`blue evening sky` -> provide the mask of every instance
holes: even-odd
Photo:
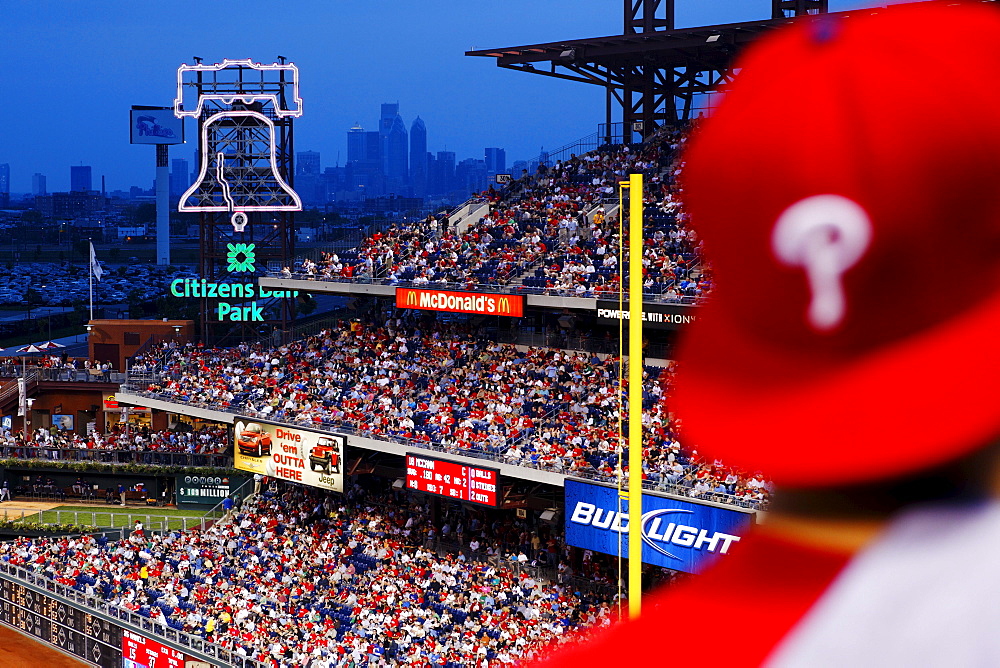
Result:
[[[281,54],[300,66],[304,116],[296,122],[295,150],[319,150],[324,168],[346,159],[346,131],[356,122],[375,130],[381,102],[398,102],[407,128],[418,114],[427,124],[429,151],[454,150],[459,158],[482,157],[485,146],[505,147],[509,164],[592,133],[603,119],[604,99],[601,88],[498,69],[492,59],[464,57],[465,50],[616,34],[621,32],[622,0],[505,0],[348,2],[340,0],[212,0],[205,2],[114,0],[6,0],[0,25],[0,101],[0,163],[10,163],[13,193],[30,191],[33,172],[46,174],[49,192],[68,190],[70,164],[92,164],[95,189],[106,174],[108,190],[152,185],[153,147],[128,144],[128,110],[131,105],[172,105],[177,65],[199,55],[209,64],[228,57],[271,63]],[[677,0],[679,26],[702,25],[768,18],[769,0]],[[188,121],[189,144],[171,148],[171,157],[193,158],[193,121]],[[886,3],[856,0],[831,0],[831,11]]]

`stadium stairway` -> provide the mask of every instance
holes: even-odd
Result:
[[[466,232],[470,225],[477,221],[489,213],[490,205],[489,201],[478,201],[474,199],[469,199],[457,209],[449,214],[449,220],[454,229],[460,234]]]

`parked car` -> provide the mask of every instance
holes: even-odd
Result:
[[[263,428],[259,423],[249,423],[243,430],[238,437],[237,442],[238,449],[240,454],[256,457],[269,456],[271,453],[271,436]]]
[[[336,442],[332,439],[325,437],[321,437],[317,440],[317,444],[310,450],[309,460],[310,462],[310,467],[314,472],[318,469],[327,474],[334,473],[339,473],[340,469],[339,456],[340,458],[339,448]]]

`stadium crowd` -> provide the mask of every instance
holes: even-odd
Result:
[[[511,665],[540,655],[574,638],[573,630],[610,624],[614,616],[612,601],[534,578],[505,553],[512,541],[501,536],[526,536],[525,527],[471,520],[467,526],[451,525],[453,517],[430,523],[428,509],[386,489],[367,491],[355,483],[345,496],[273,482],[262,495],[249,498],[235,513],[206,530],[147,535],[139,525],[130,538],[115,542],[93,537],[24,538],[0,544],[0,560],[35,572],[153,620],[156,624],[204,636],[238,653],[277,667],[330,668],[337,666],[439,665],[453,667]],[[435,535],[462,534],[475,547],[469,557],[432,550]],[[553,539],[539,551],[559,553]],[[496,547],[497,555],[487,559],[486,550]]]
[[[644,240],[644,291],[667,301],[692,302],[711,291],[710,273],[702,266],[699,242],[680,207],[676,183],[680,172],[679,151],[686,139],[681,129],[666,128],[642,145],[607,147],[549,165],[541,164],[534,175],[525,174],[509,188],[499,191],[492,188],[481,195],[489,205],[488,214],[466,226],[452,225],[448,217],[432,215],[420,221],[375,232],[357,248],[341,253],[324,253],[318,262],[305,258],[297,271],[308,278],[333,280],[376,279],[398,284],[509,285],[527,290],[593,297],[618,292],[619,234],[617,215],[607,215],[605,204],[617,199],[618,183],[630,173],[642,172],[646,177]],[[288,278],[294,274],[287,266],[282,273]]]
[[[514,464],[612,481],[620,464],[626,468],[618,440],[619,398],[618,357],[540,347],[525,348],[485,340],[458,326],[438,324],[429,326],[392,317],[382,327],[355,322],[276,348],[245,344],[228,349],[206,349],[195,346],[151,351],[143,364],[150,368],[159,365],[159,374],[133,377],[133,389],[169,400],[231,410],[277,422],[348,431],[375,438],[404,441],[451,452],[473,453]],[[667,404],[674,372],[673,366],[644,368],[644,478],[649,485],[696,497],[716,498],[755,507],[768,498],[770,485],[760,472],[734,471],[717,461],[704,461],[695,450],[683,448]]]
[[[6,429],[0,430],[0,444],[8,447],[13,456],[17,456],[17,448],[25,447],[55,449],[67,449],[105,451],[159,452],[199,454],[223,454],[229,446],[227,432],[224,426],[204,426],[190,431],[175,429],[155,431],[144,426],[127,429],[122,424],[115,424],[109,434],[101,434],[95,431],[85,436],[73,432],[40,428],[33,433],[30,441],[26,441],[22,431]]]

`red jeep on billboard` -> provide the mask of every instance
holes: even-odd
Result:
[[[260,424],[254,423],[249,423],[240,433],[237,439],[237,444],[240,454],[255,457],[269,456],[271,452],[271,436],[263,428]]]
[[[334,473],[339,473],[340,467],[339,456],[340,456],[338,444],[334,439],[323,437],[317,439],[317,443],[311,450],[309,456],[310,466],[313,471],[317,470],[317,468],[327,474]]]

